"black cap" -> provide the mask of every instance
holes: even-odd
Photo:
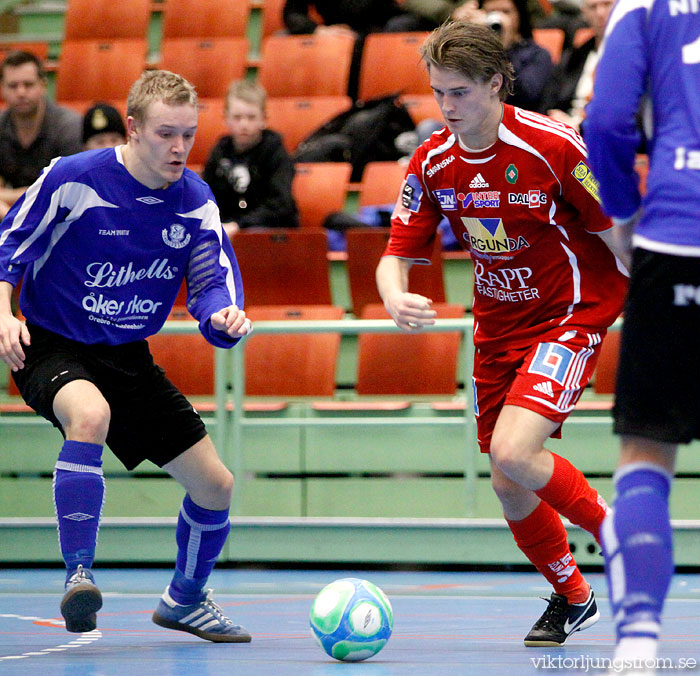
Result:
[[[85,114],[83,120],[83,127],[82,140],[85,144],[88,139],[97,134],[112,132],[117,133],[125,137],[126,135],[126,129],[120,113],[117,109],[110,105],[105,103],[98,103],[89,109]]]

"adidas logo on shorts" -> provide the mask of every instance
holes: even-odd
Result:
[[[553,397],[553,390],[552,385],[550,381],[546,381],[533,385],[533,389],[550,397]]]

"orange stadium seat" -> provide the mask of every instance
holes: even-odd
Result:
[[[232,243],[244,283],[246,308],[252,305],[331,305],[331,295],[327,254],[327,239],[324,231],[309,229],[270,229],[263,231],[242,230],[233,236]]]
[[[576,30],[573,37],[572,44],[573,47],[578,47],[582,45],[593,37],[594,37],[595,33],[594,29],[589,27],[581,27]]]
[[[557,28],[533,28],[532,31],[534,41],[540,46],[545,48],[549,52],[553,63],[556,64],[560,61],[565,38],[565,33],[563,29]]]
[[[167,0],[164,4],[162,38],[181,37],[242,37],[246,35],[250,9],[250,3],[246,0],[206,0],[206,2],[194,2],[190,0]]]
[[[228,133],[224,116],[224,98],[200,98],[199,103],[199,110],[197,131],[195,137],[195,142],[188,159],[188,167],[195,171],[201,171],[212,149],[220,137]]]
[[[249,44],[245,37],[173,37],[162,39],[160,67],[180,74],[194,85],[200,97],[225,97],[230,82],[245,77]]]
[[[358,339],[358,365],[356,391],[361,395],[454,395],[457,389],[457,368],[461,334],[457,332],[411,333],[369,333],[361,334]],[[438,318],[462,318],[466,309],[458,304],[437,303],[432,306],[437,312]],[[390,318],[382,304],[368,304],[363,310],[361,319],[385,319]]]
[[[262,6],[262,12],[261,29],[262,37],[265,38],[277,32],[285,30],[285,25],[283,19],[283,9],[285,4],[285,0],[264,0]]]
[[[360,99],[370,99],[394,93],[403,94],[432,94],[427,71],[420,57],[418,49],[427,36],[428,32],[410,32],[406,33],[376,33],[368,35],[364,44],[361,63],[358,94]]]
[[[284,144],[288,152],[293,153],[301,141],[338,114],[347,110],[353,105],[349,96],[304,96],[302,97],[272,97],[267,99],[267,126],[282,135]]]
[[[245,343],[245,388],[247,396],[332,396],[335,389],[335,373],[341,335],[334,333],[318,333],[279,335],[258,335],[254,333]],[[257,306],[251,305],[246,307],[247,316],[253,321],[342,320],[343,308],[329,305],[294,306]]]
[[[65,12],[65,40],[97,39],[103,40],[110,39],[137,38],[146,39],[151,13],[151,0],[68,0]]]
[[[385,249],[389,236],[389,228],[352,228],[346,232],[347,248],[347,269],[353,314],[359,318],[368,304],[381,302],[375,280],[375,271]],[[445,292],[440,241],[437,237],[430,265],[413,265],[409,273],[409,290],[432,299],[436,303],[445,303]]]
[[[342,96],[347,94],[350,66],[354,42],[353,37],[343,34],[324,33],[311,35],[272,35],[263,40],[261,61],[258,74],[260,82],[270,97],[285,96]]]
[[[4,42],[0,43],[0,61],[4,60],[10,52],[19,50],[29,52],[35,55],[43,62],[48,58],[49,50],[49,43],[45,41],[13,41],[9,42]]]
[[[214,347],[200,334],[170,334],[160,333],[147,338],[155,363],[164,369],[168,378],[186,395],[211,395],[214,391]],[[184,307],[175,306],[169,316],[168,321],[175,320],[192,320],[191,316]]]
[[[435,98],[433,94],[424,94],[420,95],[403,95],[399,98],[410,114],[415,125],[426,119],[435,119],[439,121],[443,120],[442,114]]]
[[[406,172],[407,167],[394,161],[376,161],[367,163],[363,170],[360,187],[359,206],[373,206],[396,203]]]
[[[292,186],[293,195],[299,211],[301,228],[321,228],[324,220],[330,213],[343,210],[348,189],[352,168],[349,163],[298,163],[295,167],[295,174]]]
[[[620,331],[610,329],[603,340],[600,354],[594,374],[593,383],[593,389],[596,394],[614,394],[615,390],[620,347],[620,339],[621,335]]]
[[[146,67],[147,39],[120,39],[116,40],[67,40],[62,44],[56,86],[56,98],[58,102],[73,100],[103,100],[126,99],[130,86],[141,74]]]

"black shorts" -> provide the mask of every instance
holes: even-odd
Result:
[[[74,380],[87,380],[98,388],[110,406],[111,417],[106,443],[129,471],[146,459],[161,467],[204,438],[207,433],[202,420],[184,396],[166,377],[163,370],[155,364],[145,340],[118,345],[88,345],[68,339],[29,323],[31,346],[24,346],[26,357],[24,368],[12,374],[20,392],[28,405],[64,432],[53,411],[53,401],[56,394],[64,385]]]
[[[700,435],[700,258],[673,256],[635,248],[633,255],[632,271],[625,310],[614,412],[615,433],[639,436],[663,442],[687,443]]]

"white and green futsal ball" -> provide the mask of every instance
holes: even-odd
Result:
[[[369,581],[356,578],[342,578],[331,583],[320,591],[313,604],[310,614],[310,625],[312,634],[326,653],[337,660],[346,661],[361,661],[376,654],[384,647],[391,635],[393,627],[393,611],[390,603],[383,591]]]

